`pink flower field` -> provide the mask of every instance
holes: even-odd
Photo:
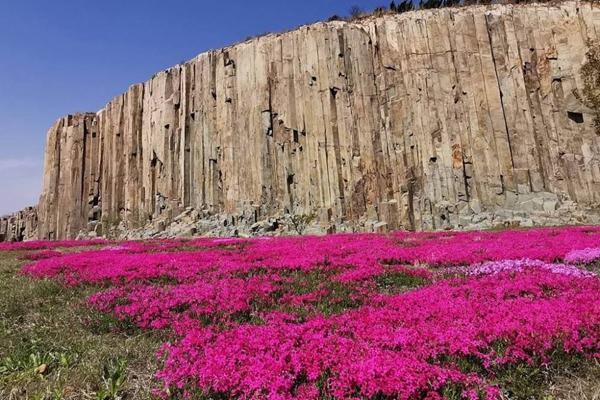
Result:
[[[303,237],[161,240],[138,242],[44,242],[0,244],[1,251],[26,250],[23,274],[32,278],[57,280],[67,287],[86,285],[95,289],[86,302],[90,308],[117,321],[116,329],[155,332],[164,338],[162,346],[155,350],[161,368],[156,373],[156,395],[165,398],[244,399],[499,399],[511,390],[513,371],[532,371],[571,361],[600,359],[600,280],[596,274],[600,265],[600,227],[575,227],[489,232],[358,234]]]

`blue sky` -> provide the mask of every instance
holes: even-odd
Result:
[[[367,10],[388,2],[375,0],[305,0],[292,2],[271,0],[244,1],[240,0],[217,1],[181,0],[104,0],[100,1],[82,0],[0,0],[0,215],[37,203],[41,187],[45,133],[54,121],[63,115],[80,111],[96,111],[133,83],[145,81],[154,73],[211,48],[218,48],[260,33],[287,30],[299,25],[325,19],[334,14],[346,15],[353,4]]]

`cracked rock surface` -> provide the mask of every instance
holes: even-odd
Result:
[[[581,102],[582,70],[590,44],[600,39],[600,7],[588,3],[568,2],[555,5],[494,5],[419,11],[349,22],[318,23],[281,34],[271,34],[200,55],[129,88],[96,113],[70,115],[58,120],[48,132],[43,190],[37,210],[37,225],[26,232],[31,237],[57,239],[88,235],[135,237],[189,234],[248,234],[286,229],[285,219],[292,215],[315,215],[309,232],[406,229],[464,229],[600,222],[600,137],[593,126],[594,112]],[[11,231],[9,219],[1,220],[0,231]]]

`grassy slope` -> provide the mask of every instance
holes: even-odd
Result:
[[[98,289],[93,287],[65,288],[54,282],[45,280],[33,280],[19,275],[18,270],[23,264],[17,252],[0,253],[0,399],[98,399],[102,400],[121,399],[151,399],[152,373],[158,366],[153,352],[160,346],[161,338],[135,330],[124,330],[115,321],[89,311],[85,306],[85,298]],[[564,364],[561,371],[515,370],[501,378],[502,386],[520,392],[520,396],[506,397],[524,399],[530,396],[546,400],[600,400],[600,362]],[[381,283],[386,287],[406,286],[407,282],[396,282],[389,279]],[[308,276],[301,280],[308,285],[311,281]]]
[[[23,262],[18,260],[16,253],[0,253],[0,399],[110,399],[111,391],[128,399],[147,399],[151,397],[152,375],[157,366],[154,353],[160,342],[158,338],[137,332],[134,336],[111,332],[112,322],[90,313],[85,307],[85,299],[94,288],[64,288],[54,282],[43,280],[34,280],[21,276],[17,272]]]

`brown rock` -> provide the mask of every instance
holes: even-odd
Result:
[[[35,368],[35,373],[40,375],[44,375],[47,372],[48,368],[47,364],[42,364]]]
[[[306,26],[284,34],[271,34],[219,50],[206,52],[183,64],[158,73],[147,82],[132,86],[96,114],[80,114],[62,118],[49,130],[43,191],[39,207],[39,238],[72,238],[92,220],[99,234],[138,228],[158,219],[168,222],[187,208],[203,211],[203,215],[250,216],[251,223],[286,214],[321,214],[328,209],[327,221],[354,229],[370,229],[365,220],[385,221],[388,228],[437,229],[465,227],[465,210],[479,209],[487,215],[474,220],[478,227],[511,221],[512,214],[501,210],[523,211],[519,198],[553,195],[560,200],[538,211],[559,215],[561,202],[573,202],[575,210],[587,210],[583,215],[596,216],[600,203],[600,144],[593,128],[592,117],[572,94],[582,88],[580,73],[589,42],[600,39],[600,8],[589,3],[566,2],[555,5],[497,5],[429,10],[370,18],[354,22],[337,21]],[[569,222],[571,217],[556,217],[556,223]]]
[[[11,215],[0,218],[0,241],[18,241],[34,239],[38,238],[38,216],[36,207],[29,207],[21,211],[15,213]]]

